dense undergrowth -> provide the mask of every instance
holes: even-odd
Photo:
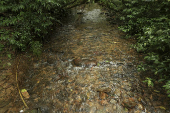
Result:
[[[119,22],[119,29],[127,33],[126,37],[125,38],[135,37],[137,39],[137,43],[134,46],[138,52],[144,53],[145,55],[144,59],[147,61],[139,66],[138,69],[144,71],[149,70],[153,71],[154,75],[153,78],[151,78],[147,77],[145,81],[146,82],[147,82],[149,86],[153,86],[153,82],[154,80],[159,82],[163,81],[167,84],[164,84],[165,89],[167,89],[167,93],[170,98],[170,51],[169,53],[170,47],[170,2],[167,0],[120,0],[122,1],[116,0],[115,1],[109,0],[100,0],[100,4],[109,9],[111,16],[114,15],[114,22]]]
[[[15,52],[16,50],[23,51],[30,51],[37,55],[40,55],[43,42],[49,38],[48,33],[52,30],[54,26],[63,24],[61,22],[62,18],[66,18],[70,9],[71,8],[77,5],[87,2],[87,0],[1,0],[0,3],[0,42],[1,40],[0,47],[0,51],[10,46]]]

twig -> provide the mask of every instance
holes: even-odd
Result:
[[[18,70],[17,72],[20,60],[19,58],[19,61],[17,65],[16,74],[16,80],[18,91],[20,95],[20,97],[22,100],[26,108],[29,108],[25,102],[21,93],[18,83]]]

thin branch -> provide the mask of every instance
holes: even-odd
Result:
[[[21,93],[18,83],[18,70],[17,72],[19,64],[20,60],[19,60],[16,71],[16,80],[17,86],[20,96],[20,97],[22,100],[26,108],[29,108],[25,102]]]

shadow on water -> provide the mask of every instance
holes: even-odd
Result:
[[[168,112],[168,107],[166,102],[159,101],[160,99],[161,92],[154,92],[150,94],[143,91],[148,88],[140,81],[140,74],[135,67],[141,62],[139,55],[130,46],[132,42],[119,38],[124,35],[117,28],[117,26],[111,26],[106,20],[106,15],[107,11],[102,10],[100,6],[96,4],[89,4],[84,7],[82,6],[73,9],[73,15],[68,24],[64,26],[52,36],[52,41],[44,47],[43,57],[39,60],[35,62],[29,73],[30,78],[27,82],[28,86],[27,86],[30,97],[28,103],[31,108],[38,108],[37,110],[42,113],[164,113]],[[166,96],[161,96],[165,100]]]

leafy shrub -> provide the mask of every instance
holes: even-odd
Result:
[[[4,45],[2,44],[0,44],[0,51],[2,51],[4,47]]]
[[[76,1],[62,0],[48,0],[50,1],[44,0],[19,0],[21,1],[15,0],[1,0],[0,3],[0,40],[6,41],[8,44],[13,46],[13,48],[19,50],[24,51],[27,49],[31,48],[30,50],[36,54],[38,53],[39,55],[41,48],[42,44],[41,43],[46,39],[47,35],[52,28],[56,23],[60,23],[61,24],[60,20],[65,16],[67,15],[67,10],[71,5],[79,3],[81,0]]]
[[[30,48],[33,53],[38,56],[39,55],[41,54],[41,48],[42,44],[38,41],[33,41],[35,42],[31,42],[31,48]]]
[[[142,82],[149,84],[148,85],[149,87],[153,87],[154,85],[152,81],[153,81],[153,79],[146,77],[146,80]]]
[[[116,4],[116,2],[115,1],[105,0],[101,0],[104,5],[108,6],[108,9],[112,9],[118,13],[115,13],[117,17],[121,22],[119,28],[121,30],[125,32],[129,35],[137,37],[137,42],[135,46],[134,47],[138,52],[142,52],[145,53],[145,59],[147,64],[143,64],[139,65],[139,70],[144,70],[142,71],[151,70],[159,79],[163,79],[168,82],[165,86],[169,93],[170,88],[169,84],[170,80],[170,51],[169,53],[170,47],[170,11],[169,6],[170,8],[170,3],[166,0],[151,1],[146,2],[145,0],[139,0],[141,1],[135,0],[130,1],[126,0],[122,0],[121,3],[122,4],[120,9],[118,10],[114,9],[117,8],[111,4]],[[152,80],[153,79],[146,79],[145,82]]]
[[[166,88],[165,89],[167,90],[168,97],[170,97],[170,81],[169,80],[166,84],[166,85],[162,86]]]

